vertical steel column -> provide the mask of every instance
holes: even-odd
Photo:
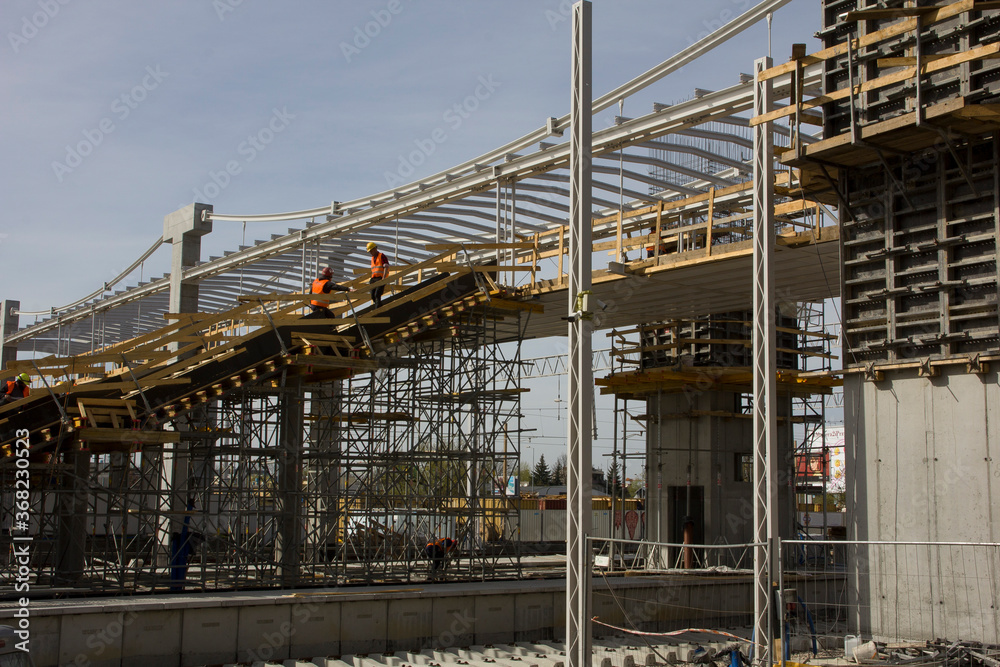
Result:
[[[585,667],[591,664],[590,603],[591,571],[588,541],[591,519],[592,456],[591,407],[593,396],[592,341],[592,322],[584,304],[584,292],[590,291],[592,270],[591,173],[592,128],[591,56],[591,2],[582,0],[573,5],[572,36],[572,65],[569,248],[570,261],[568,287],[570,321],[568,325],[568,370],[567,541],[566,645],[567,667]]]
[[[753,134],[753,325],[752,344],[753,348],[754,506],[755,632],[754,662],[758,665],[771,665],[772,614],[771,575],[774,566],[774,548],[777,541],[776,462],[776,344],[774,322],[774,284],[771,260],[775,243],[773,182],[774,178],[772,125],[768,122],[755,126]],[[771,111],[773,92],[772,80],[761,81],[760,73],[772,66],[771,58],[762,58],[755,61],[754,117]]]

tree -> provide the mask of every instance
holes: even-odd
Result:
[[[621,483],[619,471],[619,466],[616,462],[609,465],[606,477],[606,489],[609,494],[615,493],[616,492],[620,494],[620,490],[619,487]]]
[[[530,465],[526,462],[521,461],[518,473],[519,481],[524,484],[531,484],[532,476],[532,471]]]
[[[549,486],[552,482],[550,472],[545,460],[543,453],[537,462],[533,471],[532,472],[532,482],[534,486]]]
[[[567,456],[563,454],[558,457],[553,469],[551,477],[551,481],[553,485],[565,485],[567,482]]]

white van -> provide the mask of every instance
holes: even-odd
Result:
[[[16,647],[19,638],[15,633],[14,627],[6,626],[0,626],[0,667],[34,667],[29,653],[21,650]]]

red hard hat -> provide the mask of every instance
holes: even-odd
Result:
[[[328,266],[323,268],[320,274],[320,279],[328,279],[332,278],[333,273],[331,268]]]

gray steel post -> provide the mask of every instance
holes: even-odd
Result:
[[[568,362],[567,545],[566,651],[568,667],[585,667],[591,665],[590,596],[591,579],[590,550],[587,541],[592,516],[592,440],[591,405],[593,398],[592,344],[592,314],[586,312],[584,293],[590,291],[592,268],[591,155],[592,145],[591,36],[591,2],[583,0],[573,5],[572,36],[572,90],[571,113],[569,252],[568,289],[570,321],[568,325]]]
[[[0,352],[0,369],[7,369],[8,362],[16,360],[17,356],[17,344],[7,344],[9,336],[17,331],[19,324],[19,317],[16,313],[20,306],[19,301],[7,300],[3,300],[0,304],[2,311],[0,314],[0,348],[2,348],[2,352]]]
[[[776,479],[776,334],[774,326],[774,284],[772,258],[775,241],[774,212],[774,181],[772,124],[768,122],[755,126],[753,134],[753,330],[752,337],[753,355],[754,501],[755,636],[754,663],[760,665],[770,665],[773,632],[771,583],[778,524],[777,518]],[[763,114],[772,109],[773,80],[760,81],[760,73],[773,65],[770,57],[755,60],[754,116]]]

